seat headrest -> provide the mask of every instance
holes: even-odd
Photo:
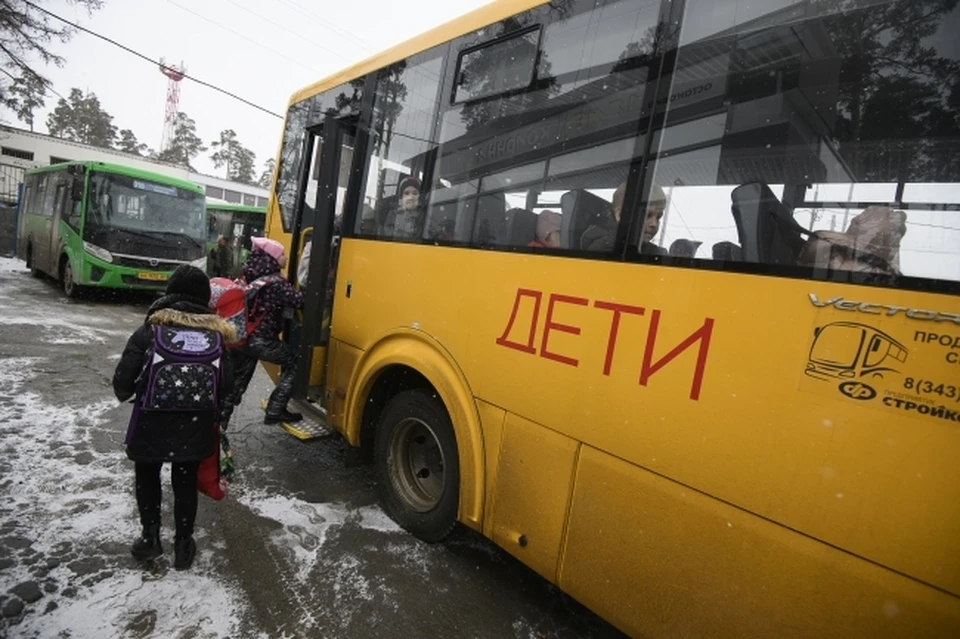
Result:
[[[612,215],[612,205],[605,200],[583,189],[576,189],[563,194],[561,198],[561,210],[563,214],[563,219],[561,231],[561,244],[563,248],[579,248],[580,237],[586,229],[604,217]]]

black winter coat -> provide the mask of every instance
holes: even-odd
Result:
[[[218,441],[215,426],[219,420],[218,411],[207,414],[193,413],[141,414],[127,445],[127,455],[132,461],[153,463],[199,461],[213,454]],[[220,332],[226,342],[235,341],[236,335],[233,326],[186,296],[168,295],[156,301],[149,310],[145,322],[129,338],[113,377],[113,385],[116,396],[122,403],[135,395],[137,379],[146,363],[147,353],[152,344],[152,325],[163,325],[214,330]],[[223,357],[221,361],[223,376],[219,396],[223,400],[233,388],[233,373],[229,357]]]

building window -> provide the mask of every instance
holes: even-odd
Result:
[[[30,151],[26,151],[7,147],[0,147],[0,154],[7,156],[30,161],[34,160],[34,153]]]
[[[223,189],[211,186],[205,186],[206,196],[210,198],[220,199],[224,199],[224,191]]]
[[[224,196],[223,199],[230,203],[240,204],[242,201],[242,195],[237,192],[225,189],[223,192]]]
[[[268,204],[268,198],[260,197],[259,196],[255,199],[257,200],[257,204],[256,205],[260,207],[266,207]]]
[[[246,206],[256,206],[257,198],[255,195],[247,194],[243,194],[243,204]]]

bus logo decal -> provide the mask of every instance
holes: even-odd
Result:
[[[851,322],[833,322],[815,329],[813,342],[811,346],[805,372],[807,376],[823,381],[836,380],[853,381],[863,379],[883,379],[886,375],[900,374],[900,365],[907,361],[908,348],[886,333],[868,325]],[[841,388],[845,395],[851,396]]]
[[[869,385],[860,382],[848,381],[840,384],[839,387],[840,392],[849,398],[861,401],[871,400],[877,396],[877,391]]]
[[[940,322],[952,322],[960,325],[960,314],[912,308],[849,300],[839,296],[821,300],[815,293],[809,293],[808,296],[811,303],[818,308],[832,307],[838,310],[847,311],[855,311],[872,315],[883,315],[892,317],[903,311],[906,317],[917,320]]]

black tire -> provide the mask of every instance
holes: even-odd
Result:
[[[31,275],[36,278],[43,278],[43,273],[40,269],[35,267],[33,256],[33,249],[32,244],[28,244],[27,251],[26,265],[29,270]]]
[[[442,541],[456,526],[459,498],[459,461],[456,441],[451,421],[442,403],[433,392],[417,389],[402,392],[390,400],[383,412],[375,437],[374,456],[378,492],[382,504],[388,515],[402,527],[422,540],[431,543]]]
[[[60,277],[64,293],[69,299],[77,299],[81,297],[82,291],[82,287],[74,280],[72,268],[69,258],[63,258],[60,270]]]

